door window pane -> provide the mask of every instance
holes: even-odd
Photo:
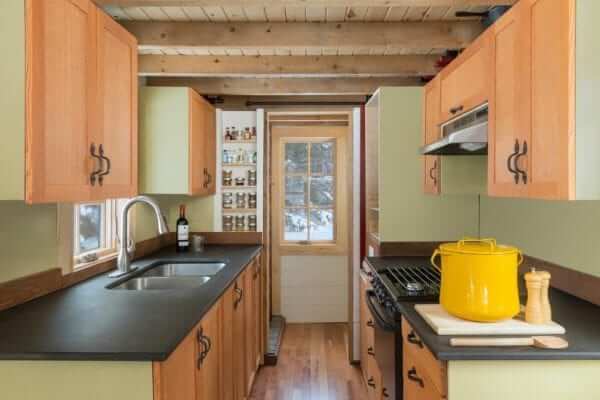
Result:
[[[310,200],[311,206],[322,207],[332,207],[334,199],[334,180],[332,176],[325,176],[321,177],[310,177]]]
[[[334,214],[332,209],[312,209],[310,212],[310,240],[317,241],[330,241],[334,239]]]
[[[285,181],[285,188],[286,192],[285,199],[285,206],[288,207],[301,206],[306,206],[306,177],[302,176],[286,176]]]
[[[88,204],[79,206],[79,249],[80,253],[96,250],[102,247],[102,227],[103,217],[102,219],[103,208],[101,204]]]
[[[308,240],[308,225],[307,210],[302,208],[297,209],[284,209],[284,240],[289,241],[299,241]]]
[[[333,175],[335,166],[334,161],[335,143],[331,141],[328,142],[312,143],[310,156],[311,160],[311,174],[316,175]]]
[[[306,173],[308,166],[308,143],[285,143],[285,169],[286,173]]]

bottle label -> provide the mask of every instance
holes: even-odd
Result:
[[[189,239],[189,226],[187,225],[179,225],[177,228],[177,240],[180,241],[188,241]]]

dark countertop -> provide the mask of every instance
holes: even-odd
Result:
[[[164,361],[239,275],[247,264],[261,251],[261,245],[208,245],[203,253],[177,253],[172,249],[163,250],[133,263],[140,269],[147,269],[162,260],[181,261],[222,260],[228,264],[207,283],[198,288],[172,291],[145,291],[109,290],[104,287],[116,281],[104,274],[71,287],[7,310],[0,313],[0,360],[98,360],[131,361]]]
[[[453,347],[449,346],[449,338],[454,336],[439,336],[431,329],[427,323],[414,309],[416,303],[408,302],[400,304],[400,312],[412,326],[425,344],[439,360],[587,360],[600,360],[600,307],[555,289],[551,289],[550,296],[554,320],[566,328],[566,333],[563,337],[569,342],[569,348],[561,350],[540,349],[529,347]],[[389,263],[394,263],[394,257],[367,260],[371,266],[375,263],[378,269]],[[523,304],[525,299],[521,298]]]

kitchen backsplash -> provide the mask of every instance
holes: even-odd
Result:
[[[481,235],[485,237],[496,237],[499,242],[515,245],[531,256],[541,259],[589,274],[600,277],[600,201],[579,201],[575,202],[493,198],[481,196]]]

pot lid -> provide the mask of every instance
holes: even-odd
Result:
[[[457,242],[440,244],[440,251],[442,254],[447,253],[462,254],[485,255],[496,255],[519,254],[522,252],[515,247],[503,245],[498,245],[495,239],[489,238],[479,239],[469,238],[465,238]]]

